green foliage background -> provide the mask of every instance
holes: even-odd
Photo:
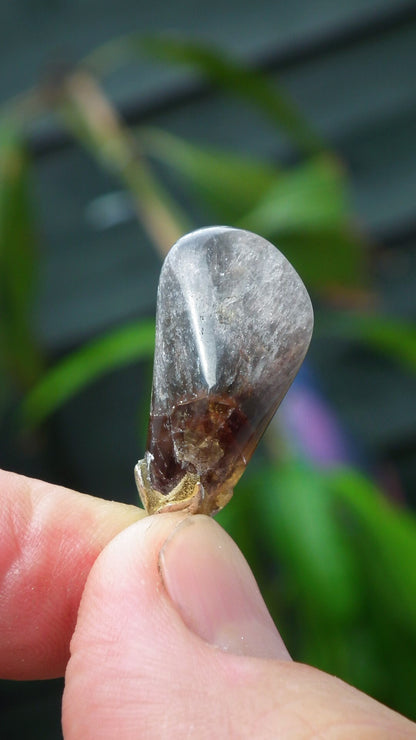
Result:
[[[101,377],[133,362],[152,359],[154,324],[146,318],[112,330],[51,365],[33,334],[32,307],[37,288],[37,254],[40,224],[33,194],[33,174],[25,136],[26,123],[49,110],[104,170],[111,173],[132,196],[137,216],[161,257],[183,232],[198,225],[185,213],[175,187],[166,188],[163,172],[203,210],[207,221],[225,223],[250,229],[277,243],[301,275],[312,294],[316,311],[316,333],[322,340],[350,336],[373,353],[386,356],[405,375],[416,371],[416,336],[412,326],[367,306],[375,306],[367,238],[358,231],[350,203],[348,177],[338,155],[329,149],[282,90],[223,51],[178,38],[143,38],[134,34],[100,48],[70,72],[6,106],[0,125],[0,412],[10,408],[12,398],[14,442],[48,434],[48,421],[65,403]],[[392,502],[372,481],[353,468],[323,471],[289,448],[282,435],[269,436],[266,447],[243,478],[230,505],[218,517],[248,557],[272,613],[294,657],[334,673],[416,720],[416,522],[413,512]],[[154,128],[127,129],[100,86],[107,75],[139,54],[190,66],[229,96],[244,100],[286,135],[293,152],[291,164],[261,161],[252,156],[217,150]]]

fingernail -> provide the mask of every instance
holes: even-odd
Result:
[[[245,559],[233,541],[220,526],[207,516],[198,515],[187,518],[177,525],[161,549],[159,560],[160,571],[168,594],[188,628],[209,643],[227,652],[261,658],[290,659],[288,652],[269,614],[252,573]]]

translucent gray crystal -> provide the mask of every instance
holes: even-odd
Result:
[[[180,508],[211,513],[226,503],[264,431],[293,380],[306,354],[313,328],[313,312],[308,294],[299,276],[284,256],[269,242],[253,233],[228,227],[214,227],[196,231],[181,238],[170,251],[163,265],[158,292],[155,354],[151,411],[146,455],[136,468],[136,477],[142,498],[149,511]]]

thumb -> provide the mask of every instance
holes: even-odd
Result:
[[[189,517],[176,526],[165,542],[160,552],[159,565],[164,586],[173,604],[189,629],[208,643],[230,653],[262,658],[291,659],[268,612],[256,582],[244,558],[233,541],[216,522],[205,516]]]
[[[65,738],[96,738],[99,725],[100,738],[175,737],[190,726],[202,728],[197,737],[215,736],[215,709],[230,683],[230,667],[224,654],[291,660],[268,612],[253,576],[243,556],[231,539],[216,522],[205,516],[185,516],[181,514],[163,514],[140,520],[118,535],[103,551],[92,568],[85,589],[71,646],[71,657],[67,668],[63,710]]]
[[[204,516],[187,517],[182,514],[162,514],[140,520],[114,538],[96,560],[86,584],[71,645],[71,657],[67,668],[63,707],[63,727],[66,740],[129,740],[142,737],[150,740],[185,737],[210,738],[332,737],[343,738],[415,738],[415,725],[334,677],[291,661],[267,611],[248,566],[235,545],[214,521]]]

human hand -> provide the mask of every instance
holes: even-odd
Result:
[[[308,666],[292,662],[266,608],[247,563],[230,537],[209,517],[168,514],[145,517],[140,509],[97,499],[0,470],[0,571],[2,582],[0,605],[0,675],[5,679],[39,679],[64,675],[63,724],[65,740],[152,738],[337,738],[416,738],[416,725],[337,679]]]

